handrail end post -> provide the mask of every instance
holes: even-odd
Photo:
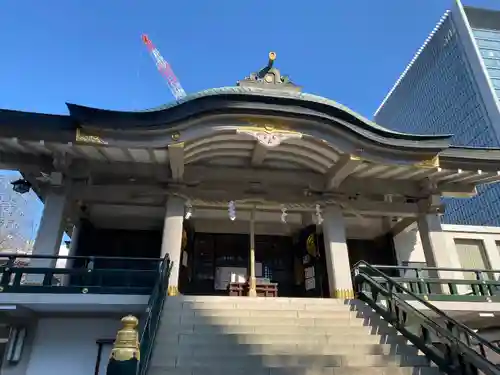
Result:
[[[129,315],[121,318],[122,328],[117,333],[116,337],[106,370],[106,375],[136,375],[138,371],[140,360],[139,336],[137,327],[139,322],[135,316]]]

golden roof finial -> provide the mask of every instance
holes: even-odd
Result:
[[[122,318],[121,320],[123,327],[118,331],[111,354],[111,357],[117,361],[126,361],[134,358],[138,360],[140,359],[139,342],[139,336],[137,328],[139,321],[135,316],[129,315]]]
[[[249,76],[242,80],[237,82],[237,86],[246,87],[254,87],[277,90],[301,91],[301,88],[293,83],[287,75],[281,75],[279,69],[275,68],[274,64],[277,57],[277,53],[271,50],[268,54],[268,60],[267,65],[258,71],[250,74]]]

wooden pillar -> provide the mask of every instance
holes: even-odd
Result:
[[[255,208],[253,208],[251,212],[250,225],[250,247],[249,266],[250,270],[249,275],[249,297],[257,297],[256,287],[255,264]]]
[[[169,196],[167,200],[163,231],[161,250],[161,255],[162,259],[167,253],[172,264],[172,268],[169,278],[168,296],[173,296],[178,295],[179,291],[178,292],[179,275],[181,259],[184,212],[184,201],[182,198],[175,196]]]
[[[34,244],[32,254],[34,255],[47,256],[52,258],[35,258],[30,260],[30,267],[37,268],[53,268],[56,266],[57,258],[62,240],[64,231],[64,216],[69,196],[69,188],[67,187],[52,188],[46,196],[44,204],[43,212],[39,227]],[[26,283],[37,285],[42,284],[44,278],[44,274],[26,274]]]
[[[325,246],[325,258],[328,277],[330,294],[332,298],[350,299],[354,298],[354,293],[350,269],[349,256],[346,240],[345,227],[345,222],[341,208],[337,206],[327,206],[324,211],[323,229]]]
[[[440,216],[436,213],[422,213],[418,218],[418,228],[424,254],[426,262],[428,267],[445,268],[453,268],[458,270],[456,271],[429,271],[430,278],[453,279],[464,279],[463,272],[458,271],[462,266],[458,257],[453,239],[449,238],[442,228]],[[449,294],[449,287],[445,284],[438,285],[434,284],[432,288],[432,293]],[[459,291],[467,293],[466,287],[458,286]]]

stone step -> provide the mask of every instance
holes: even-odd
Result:
[[[221,375],[228,371],[233,375],[440,375],[438,368],[434,367],[367,367],[331,367],[315,368],[293,367],[282,367],[268,368],[262,367],[258,368],[238,369],[231,369],[198,367],[189,369],[183,368],[176,368],[157,366],[151,366],[147,375]]]
[[[226,303],[247,303],[256,304],[277,305],[275,304],[284,305],[304,304],[313,305],[343,305],[347,306],[355,303],[355,300],[349,300],[330,298],[316,298],[294,297],[254,297],[250,298],[246,297],[222,296],[183,296],[185,295],[173,297],[171,296],[167,298],[168,303],[215,303],[219,304]]]
[[[328,344],[324,345],[311,343],[273,344],[253,344],[255,345],[230,343],[226,345],[206,345],[202,344],[184,345],[175,345],[169,346],[168,351],[164,351],[166,355],[177,356],[205,357],[210,356],[216,356],[222,353],[230,353],[236,355],[319,355],[324,354],[331,355],[335,354],[342,355],[348,355],[354,353],[361,355],[371,354],[374,355],[415,355],[420,354],[417,348],[408,344],[366,344],[354,343]],[[162,347],[158,347],[158,354],[163,355]]]
[[[285,304],[276,303],[272,304],[240,302],[226,302],[222,303],[212,302],[203,302],[201,303],[197,302],[169,303],[165,302],[164,310],[241,310],[239,309],[248,310],[258,310],[262,309],[271,310],[291,310],[298,311],[296,310],[315,311],[350,311],[351,309],[349,305],[333,304],[312,304],[300,302],[301,303]]]
[[[371,355],[358,356],[352,355],[348,356],[332,355],[325,355],[313,357],[307,356],[247,356],[237,357],[233,356],[217,357],[207,357],[203,358],[197,357],[159,357],[152,360],[152,365],[157,366],[163,366],[175,368],[212,367],[218,367],[230,370],[237,368],[255,368],[264,367],[268,368],[277,367],[302,367],[306,368],[337,367],[409,367],[428,366],[429,364],[426,358],[418,356],[407,357]]]
[[[157,335],[155,345],[169,347],[176,344],[182,345],[203,344],[209,345],[246,344],[271,344],[294,343],[338,344],[344,343],[349,344],[359,343],[366,344],[382,344],[403,343],[408,341],[404,337],[393,335],[373,335],[366,333],[355,334],[347,331],[343,334],[313,334],[309,335],[299,334],[286,334],[267,333],[235,334],[206,333],[200,334],[196,333],[182,334],[169,334]]]
[[[347,325],[343,326],[321,326],[317,327],[313,326],[278,325],[274,326],[265,325],[261,326],[249,325],[218,325],[204,324],[182,325],[162,324],[158,331],[157,336],[165,336],[183,334],[275,334],[316,335],[338,335],[342,336],[351,335],[367,335],[372,333],[373,327],[360,325],[356,326]],[[378,329],[376,333],[393,334],[397,334],[396,329],[387,327]]]
[[[245,316],[241,317],[213,316],[210,317],[185,315],[163,315],[164,319],[162,322],[165,325],[182,325],[186,324],[203,325],[244,325],[267,326],[298,326],[317,327],[340,326],[359,326],[364,325],[364,320],[351,316],[345,316],[341,315],[334,318],[308,317],[255,317]]]
[[[221,375],[227,373],[234,375],[440,375],[438,369],[429,365],[429,361],[412,345],[393,328],[368,309],[357,311],[356,302],[332,299],[281,298],[245,298],[221,296],[181,296],[168,298],[162,316],[148,375]]]
[[[184,310],[173,310],[165,309],[162,314],[162,318],[169,320],[177,318],[181,316],[190,316],[207,317],[207,318],[215,316],[226,317],[258,317],[281,318],[326,318],[337,319],[344,318],[344,319],[357,317],[356,313],[347,310],[339,311],[321,310],[317,311],[313,310],[274,310],[267,308],[269,309],[255,309],[249,310],[241,309],[237,310],[235,309],[231,310],[217,309],[195,310],[190,309]]]
[[[247,354],[235,355],[231,353],[220,353],[215,356],[188,356],[184,355],[178,356],[157,356],[152,359],[151,365],[155,366],[178,367],[182,368],[201,367],[205,366],[212,367],[237,368],[280,367],[304,367],[308,368],[329,367],[387,367],[398,366],[402,367],[413,366],[428,366],[430,362],[423,356],[414,355],[412,356],[390,355],[355,355],[357,354],[343,355],[334,354],[326,355],[249,355]]]

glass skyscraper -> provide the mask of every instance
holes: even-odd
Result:
[[[453,134],[452,143],[456,145],[480,147],[500,147],[500,11],[481,9],[464,6],[457,0],[451,10],[446,12],[376,111],[374,116],[376,122],[389,128],[403,132],[423,134]],[[479,188],[477,197],[463,199],[446,199],[447,207],[443,222],[453,224],[500,226],[500,183]]]

